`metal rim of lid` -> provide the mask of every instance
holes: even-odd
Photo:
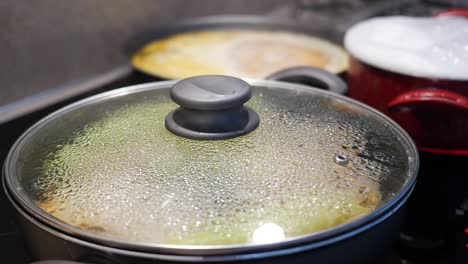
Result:
[[[19,212],[24,217],[42,230],[62,239],[66,241],[97,250],[108,252],[119,255],[141,258],[172,261],[195,262],[223,262],[244,260],[261,259],[282,256],[316,249],[351,237],[369,229],[387,219],[396,211],[400,209],[406,201],[414,188],[413,184],[411,190],[380,218],[376,221],[365,224],[352,231],[339,236],[334,237],[311,244],[295,244],[290,247],[278,247],[272,248],[268,251],[266,250],[258,252],[244,252],[232,254],[231,251],[224,255],[201,255],[165,254],[165,252],[148,252],[134,251],[131,249],[123,249],[114,247],[111,245],[104,245],[98,244],[93,241],[86,241],[68,234],[65,234],[60,231],[48,226],[29,215],[13,201],[8,192],[6,192],[8,198]]]
[[[135,241],[120,240],[112,238],[103,237],[65,223],[57,219],[40,208],[30,199],[21,184],[16,173],[16,165],[21,151],[38,130],[46,126],[51,121],[59,118],[64,114],[94,103],[101,103],[112,98],[150,90],[166,89],[172,86],[176,81],[166,81],[130,86],[110,91],[83,99],[58,110],[40,120],[23,133],[11,148],[5,160],[3,168],[3,176],[4,186],[18,205],[33,218],[65,234],[98,244],[122,249],[135,250],[142,252],[157,252],[198,256],[205,255],[213,255],[232,254],[252,252],[262,252],[277,248],[291,247],[306,243],[313,243],[341,236],[377,221],[384,215],[388,215],[394,207],[402,202],[412,190],[415,183],[419,165],[419,157],[415,145],[407,133],[391,119],[378,111],[362,103],[349,98],[319,89],[312,89],[308,86],[275,81],[269,81],[247,80],[252,86],[270,88],[288,89],[294,91],[298,90],[332,98],[336,98],[364,109],[383,122],[389,125],[400,138],[407,148],[408,157],[412,157],[407,180],[400,190],[387,202],[369,214],[361,218],[339,226],[311,234],[290,238],[279,242],[268,244],[246,244],[222,246],[183,246],[164,244],[147,243]]]

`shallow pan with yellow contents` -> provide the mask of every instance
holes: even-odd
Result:
[[[217,16],[191,19],[164,27],[149,34],[145,33],[147,38],[151,34],[151,40],[133,54],[131,60],[134,67],[142,72],[161,79],[182,79],[197,75],[210,74],[228,75],[243,78],[264,79],[277,72],[287,70],[291,74],[291,68],[301,67],[299,71],[295,70],[293,74],[302,76],[309,74],[305,67],[313,67],[336,74],[344,74],[348,66],[348,55],[337,43],[339,36],[333,29],[320,25],[302,25],[295,22],[282,21],[269,18],[254,16]]]

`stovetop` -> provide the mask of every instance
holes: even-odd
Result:
[[[409,201],[411,210],[407,214],[407,224],[416,227],[415,233],[432,234],[432,229],[449,229],[448,236],[444,238],[445,243],[437,245],[437,241],[431,241],[434,245],[410,243],[406,234],[402,235],[406,243],[401,242],[395,245],[378,263],[389,264],[436,263],[468,263],[466,259],[461,259],[462,255],[468,257],[468,193],[463,193],[463,189],[467,191],[468,179],[466,171],[461,165],[468,164],[468,159],[464,157],[438,157],[422,153],[421,174],[427,173],[436,176],[419,179],[415,193],[427,192],[430,188],[424,187],[433,185],[438,187],[433,192],[430,199]],[[399,14],[412,15],[429,15],[462,2],[450,0],[412,1],[399,0],[395,1],[351,0],[295,0],[292,5],[286,5],[271,12],[269,16],[291,18],[303,22],[333,23],[340,34],[344,33],[349,26],[358,21],[377,15]],[[121,78],[113,79],[111,83],[99,86],[85,93],[0,125],[0,159],[2,163],[9,149],[14,142],[27,128],[46,115],[59,108],[82,98],[105,91],[130,85],[154,81],[155,79],[133,71],[128,67],[128,71],[123,69]],[[0,263],[29,263],[31,259],[21,237],[19,229],[14,218],[14,211],[3,191],[0,191],[0,207],[2,211],[0,219]],[[454,210],[446,213],[452,216],[449,221],[438,221],[439,216],[433,213],[435,208],[441,209]],[[462,193],[462,196],[453,197],[452,193]],[[439,197],[445,198],[441,204]]]

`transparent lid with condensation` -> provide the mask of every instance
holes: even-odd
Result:
[[[14,187],[17,182],[21,190],[32,203],[28,206],[59,228],[67,227],[106,239],[134,243],[138,242],[154,244],[220,246],[273,243],[323,231],[355,221],[384,206],[403,190],[414,177],[417,159],[414,147],[405,134],[389,120],[364,106],[349,99],[302,86],[276,82],[252,82],[252,97],[246,105],[255,111],[261,119],[258,127],[247,135],[223,140],[193,140],[177,136],[167,130],[164,121],[167,114],[178,106],[169,97],[170,81],[119,90],[86,100],[58,112],[42,121],[27,132],[19,142],[7,168],[15,178],[6,180]]]

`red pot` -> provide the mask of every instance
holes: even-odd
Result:
[[[418,77],[394,72],[367,64],[352,56],[348,72],[349,96],[376,108],[394,119],[411,135],[420,150],[434,153],[456,155],[468,155],[468,75],[462,80]],[[439,16],[455,15],[468,17],[468,10],[450,10],[436,15]]]

